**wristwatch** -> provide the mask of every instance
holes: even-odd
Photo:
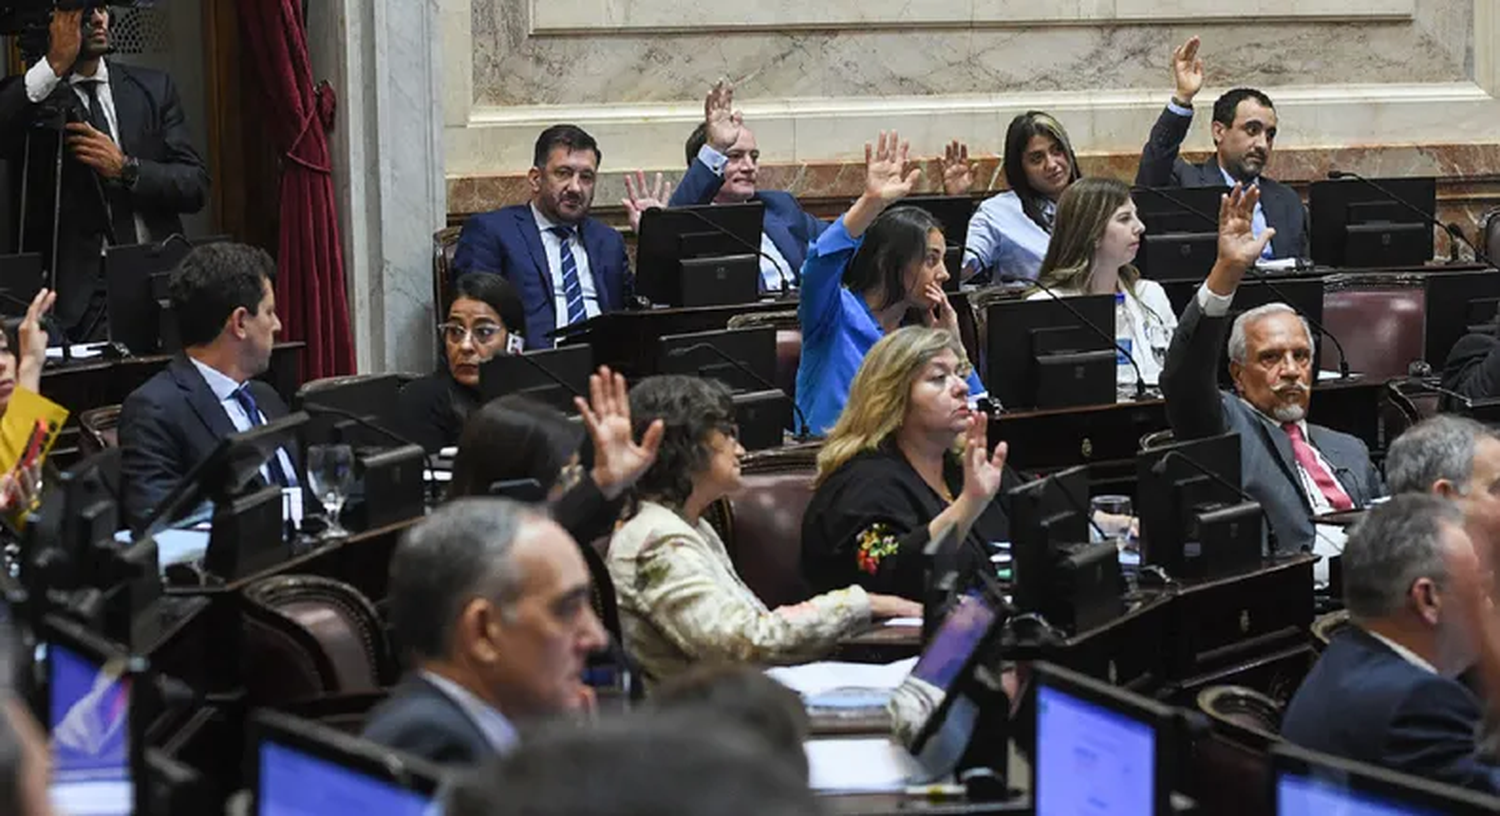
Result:
[[[133,190],[139,177],[140,169],[140,165],[139,160],[133,157],[126,157],[118,182],[118,184],[128,190]]]

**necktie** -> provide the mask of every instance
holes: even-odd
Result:
[[[1300,425],[1296,423],[1287,423],[1282,426],[1290,439],[1295,460],[1311,477],[1317,487],[1331,506],[1338,511],[1347,511],[1353,508],[1352,500],[1322,464],[1304,437]]]
[[[88,81],[81,83],[88,97],[88,107],[89,123],[97,130],[114,140],[114,137],[101,103],[98,91],[102,82],[96,81]]]
[[[232,395],[247,415],[252,427],[263,425],[264,421],[259,410],[248,383],[241,385]],[[280,449],[267,461],[266,466],[273,483],[281,487],[290,487],[295,485],[281,465]]]
[[[560,255],[564,293],[566,304],[568,324],[578,323],[587,319],[583,293],[578,273],[576,260],[570,246],[570,238],[573,233],[573,228],[566,226],[553,226],[548,229],[560,239]]]
[[[113,185],[106,185],[104,190],[109,210],[109,217],[114,230],[115,246],[134,244],[139,240],[128,193]],[[81,84],[88,97],[88,109],[89,125],[118,143],[113,134],[99,96],[100,81],[88,81]]]

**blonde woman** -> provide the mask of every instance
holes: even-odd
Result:
[[[942,328],[906,327],[887,335],[870,349],[851,386],[849,400],[819,455],[816,492],[803,521],[803,571],[813,593],[857,583],[867,591],[920,598],[923,574],[921,554],[931,537],[951,525],[983,547],[1008,539],[1008,515],[995,496],[1001,490],[1007,444],[997,443],[993,456],[987,454],[986,416],[968,409],[967,363],[959,340]],[[976,548],[963,546],[963,559],[977,558]]]
[[[1070,185],[1059,201],[1054,233],[1039,275],[1040,282],[1060,296],[1107,294],[1117,296],[1116,325],[1117,342],[1131,352],[1147,385],[1157,385],[1178,320],[1162,287],[1154,281],[1143,279],[1133,263],[1145,229],[1136,212],[1127,184],[1114,179],[1089,177]],[[1135,369],[1127,364],[1116,367],[1121,384],[1134,385]],[[1042,299],[1054,296],[1040,288],[1027,299]]]

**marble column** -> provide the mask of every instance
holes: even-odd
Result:
[[[428,371],[434,361],[435,345],[431,265],[432,234],[445,224],[447,208],[442,143],[440,38],[437,24],[439,0],[330,0],[310,5],[308,25],[315,80],[329,80],[340,99],[334,133],[330,135],[358,372]]]

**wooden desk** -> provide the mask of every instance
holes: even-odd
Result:
[[[852,637],[842,640],[829,659],[861,663],[887,663],[916,656],[921,650],[921,626],[891,626],[875,623],[868,629]]]

